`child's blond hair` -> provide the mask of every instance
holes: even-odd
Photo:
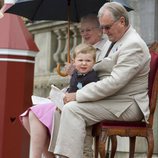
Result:
[[[83,43],[78,45],[77,45],[74,50],[73,55],[73,59],[75,59],[77,55],[81,53],[84,54],[92,54],[94,61],[96,61],[96,50],[93,46],[88,44]]]

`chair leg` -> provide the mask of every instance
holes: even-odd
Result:
[[[94,141],[95,154],[95,158],[98,158],[99,150],[98,151],[99,145],[99,136],[95,136]]]
[[[109,157],[114,158],[116,152],[117,146],[117,137],[113,135],[114,136],[110,136],[112,148],[111,149],[111,156]]]
[[[105,143],[103,142],[99,142],[99,150],[100,158],[105,158],[106,154],[105,149]]]
[[[106,152],[106,157],[104,158],[109,158],[109,154],[110,142],[110,137],[108,137],[107,145]]]
[[[107,132],[106,131],[102,131],[101,134],[101,136],[99,138],[99,150],[100,158],[105,158],[106,155],[105,146],[107,138]]]
[[[154,147],[154,140],[153,135],[153,131],[151,128],[150,132],[148,129],[147,141],[148,143],[148,147],[147,158],[152,158],[153,151]]]
[[[129,158],[134,158],[135,146],[136,137],[135,136],[133,137],[128,138],[130,139],[130,147]]]

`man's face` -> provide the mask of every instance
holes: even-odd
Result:
[[[85,43],[93,45],[100,41],[102,36],[102,31],[101,29],[97,27],[93,24],[89,22],[83,22],[82,24],[81,22],[80,33]]]
[[[107,35],[109,40],[112,42],[116,42],[117,41],[121,38],[124,33],[125,29],[125,21],[123,17],[119,18],[121,19],[115,20],[114,19],[111,14],[107,11],[105,11],[104,15],[99,18],[100,25],[101,29],[102,27],[103,33]]]

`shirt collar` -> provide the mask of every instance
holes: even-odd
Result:
[[[105,43],[107,39],[103,38],[95,44],[92,46],[95,48],[101,51],[102,51],[103,47],[103,46]]]

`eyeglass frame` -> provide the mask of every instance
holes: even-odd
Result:
[[[97,27],[93,27],[85,29],[80,29],[80,34],[89,33],[94,29],[101,28],[99,27],[95,26]]]
[[[114,24],[118,21],[120,20],[119,19],[115,20],[112,24],[104,25],[100,25],[100,29],[104,30],[109,31]]]

